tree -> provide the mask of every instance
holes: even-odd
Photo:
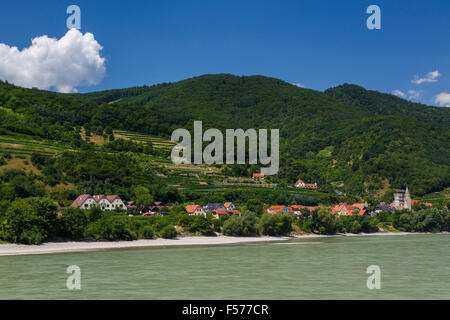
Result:
[[[15,243],[34,244],[39,244],[48,239],[50,235],[54,234],[57,218],[57,207],[53,201],[47,198],[28,198],[26,199],[18,199],[14,201],[6,211],[0,217],[1,234],[4,240]]]
[[[149,189],[143,186],[137,186],[135,189],[136,204],[137,206],[142,208],[144,207],[148,207],[152,205],[154,201],[153,197],[150,193]]]

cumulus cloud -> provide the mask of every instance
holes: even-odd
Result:
[[[436,95],[435,99],[435,103],[437,103],[441,106],[443,106],[450,107],[450,93],[443,92],[437,95]]]
[[[441,75],[440,74],[438,70],[430,72],[425,75],[427,76],[421,78],[417,75],[415,75],[413,80],[411,82],[415,84],[420,84],[428,82],[437,82],[437,78]]]
[[[408,93],[408,99],[418,99],[420,97],[421,93],[420,91],[413,90],[409,90]]]
[[[421,93],[421,91],[412,90],[408,90],[407,93],[404,92],[400,90],[395,90],[391,92],[393,93],[392,94],[404,99],[408,99],[410,100],[417,99],[420,97]]]
[[[301,88],[304,88],[304,85],[300,83],[292,83],[293,85]]]
[[[51,38],[44,36],[34,38],[30,47],[20,50],[16,47],[11,47],[0,42],[0,79],[8,81],[17,85],[29,88],[34,87],[41,89],[46,89],[55,88],[60,92],[77,92],[75,87],[80,86],[88,86],[98,84],[103,78],[106,70],[105,63],[105,59],[100,56],[100,52],[103,48],[95,39],[93,34],[89,33],[83,34],[76,29],[70,29],[61,39]]]
[[[407,95],[403,92],[399,90],[394,90],[392,93],[392,94],[402,98],[405,98],[406,96]]]

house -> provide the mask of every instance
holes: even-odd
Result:
[[[170,211],[166,209],[170,209],[173,207],[169,206],[166,206],[164,202],[154,202],[151,206],[143,207],[140,212],[144,215],[150,215],[148,214],[155,215],[164,216],[170,214]],[[162,209],[165,208],[165,210]]]
[[[307,209],[311,213],[319,207],[317,206],[311,206],[295,205],[291,205],[290,208],[292,208],[293,211],[296,216],[298,216],[302,214],[301,211],[303,209]]]
[[[135,209],[137,208],[137,206],[135,202],[136,201],[127,201],[126,204],[126,206],[128,210]]]
[[[294,210],[290,207],[286,207],[284,208],[283,208],[281,212],[285,215],[288,214],[294,216],[295,216]]]
[[[199,182],[199,185],[206,186],[208,186],[208,183],[206,182]]]
[[[231,216],[235,215],[237,216],[241,216],[241,212],[237,210],[224,210],[219,209],[212,211],[212,215],[217,219],[218,219],[222,216],[226,215]]]
[[[253,178],[256,179],[260,178],[264,178],[266,176],[262,173],[253,173]]]
[[[426,203],[428,202],[422,204],[427,207],[432,207],[433,206],[432,203]]]
[[[375,207],[373,212],[374,214],[372,215],[375,215],[383,211],[391,212],[391,213],[395,212],[395,208],[388,205],[383,202],[382,202],[376,206]]]
[[[208,212],[212,212],[213,210],[217,210],[217,209],[221,210],[225,210],[226,209],[224,205],[221,203],[207,203],[203,208],[208,214]]]
[[[300,187],[298,188],[302,187],[301,188],[305,187],[305,183],[300,179],[295,183],[295,187]]]
[[[205,217],[206,217],[206,213],[204,209],[199,205],[187,205],[185,208],[189,215],[202,215]]]
[[[311,184],[304,183],[300,178],[294,185],[296,185],[294,186],[300,188],[317,189],[318,186],[317,183]]]
[[[342,215],[346,215],[348,214],[348,210],[347,205],[346,203],[339,203],[339,204],[332,207],[332,209],[331,213],[334,214]]]
[[[232,202],[225,202],[224,205],[225,209],[228,210],[232,210],[236,208]]]
[[[92,196],[87,194],[81,195],[75,199],[71,205],[72,208],[89,209],[95,207],[100,207],[101,210],[111,210],[120,209],[127,210],[127,206],[121,199],[118,195],[107,195],[109,196],[101,195],[96,195]]]
[[[267,212],[271,214],[282,213],[283,209],[287,207],[283,205],[274,205],[270,207],[267,210]]]

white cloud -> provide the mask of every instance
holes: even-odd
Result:
[[[437,95],[436,95],[435,99],[435,103],[437,103],[441,106],[443,106],[450,107],[450,93],[443,92]]]
[[[409,90],[408,93],[408,99],[418,99],[420,97],[421,93],[420,91],[413,90]]]
[[[421,78],[417,75],[415,75],[413,80],[411,82],[415,84],[420,84],[428,82],[437,82],[437,78],[441,75],[440,74],[438,70],[430,72],[425,76],[426,77]]]
[[[30,47],[20,50],[16,47],[11,47],[0,42],[0,79],[9,81],[17,85],[29,88],[34,87],[45,89],[55,88],[60,92],[77,92],[75,87],[81,85],[86,86],[98,84],[103,78],[106,70],[105,63],[105,59],[100,56],[100,52],[103,48],[95,39],[93,34],[89,33],[83,34],[76,29],[70,29],[61,39],[49,38],[46,35],[34,38]]]
[[[421,91],[412,90],[408,90],[407,93],[404,92],[400,90],[395,90],[391,92],[393,93],[392,94],[404,99],[408,99],[410,100],[417,99],[420,97],[421,93]]]
[[[301,88],[304,88],[304,85],[300,83],[292,83],[293,85]]]
[[[406,96],[407,95],[403,92],[399,90],[394,90],[392,93],[392,94],[402,98],[405,98]]]

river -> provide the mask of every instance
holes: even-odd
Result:
[[[245,244],[209,247],[165,248],[45,255],[0,257],[0,299],[450,299],[450,235],[446,234],[422,235],[339,237],[289,240],[285,242]],[[70,290],[66,287],[67,267],[76,264],[80,269],[80,290]],[[366,283],[369,276],[367,268],[372,265],[379,266],[381,289],[368,289]]]

